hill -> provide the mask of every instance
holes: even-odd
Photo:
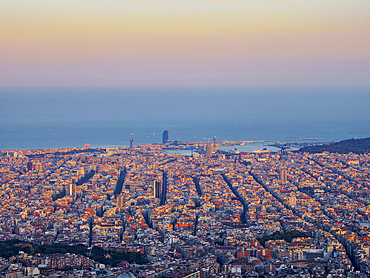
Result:
[[[320,153],[326,151],[332,153],[339,153],[346,154],[351,152],[353,153],[360,154],[369,153],[370,151],[370,138],[365,138],[361,139],[350,139],[337,142],[330,144],[325,144],[325,145],[305,147],[300,149],[299,152]]]

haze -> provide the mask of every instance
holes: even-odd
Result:
[[[179,85],[331,85],[370,84],[370,1],[360,0],[283,0],[279,1],[267,0],[204,1],[198,0],[126,0],[86,1],[82,0],[46,1],[3,0],[0,5],[0,86],[54,86],[67,85],[72,86]]]

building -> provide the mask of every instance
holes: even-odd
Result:
[[[216,138],[214,135],[213,140],[213,144],[209,143],[206,146],[206,155],[207,157],[211,157],[212,155],[218,151],[218,145],[216,143]]]
[[[130,148],[133,148],[133,138],[130,138]]]
[[[176,145],[176,146],[181,144],[181,140],[176,140],[172,143],[175,145]]]
[[[162,140],[163,144],[167,143],[169,140],[169,130],[165,130],[162,134]]]
[[[27,171],[32,171],[33,169],[33,165],[32,161],[29,161],[27,164]]]
[[[99,204],[96,208],[96,215],[99,217],[103,217],[104,213],[104,210],[102,206],[100,205]]]
[[[77,174],[81,176],[85,175],[85,171],[84,167],[81,167],[77,170]]]
[[[66,188],[66,195],[68,196],[72,196],[74,199],[76,196],[76,184],[74,183],[69,184]]]
[[[213,145],[209,143],[208,145],[207,143],[206,150],[206,155],[207,157],[211,157],[214,153],[216,153],[218,149],[218,145]]]
[[[153,186],[154,198],[161,198],[161,182],[156,180],[155,179]]]
[[[292,194],[292,195],[289,196],[288,200],[288,204],[291,206],[295,206],[296,204],[296,196]]]
[[[283,181],[286,181],[287,179],[287,173],[286,169],[281,169],[279,175],[279,179]]]
[[[34,168],[35,168],[36,171],[41,171],[42,169],[42,164],[40,163],[36,163]]]
[[[162,186],[161,195],[160,206],[165,205],[167,196],[167,172],[165,171],[163,171]]]
[[[120,194],[122,195],[118,195],[117,198],[117,207],[119,208],[123,208],[125,202],[124,195]]]

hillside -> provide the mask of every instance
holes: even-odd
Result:
[[[360,154],[369,153],[370,151],[370,138],[364,138],[362,139],[353,139],[345,140],[326,145],[316,146],[305,147],[300,149],[299,152],[320,153],[326,151],[332,153],[339,153],[346,154],[351,152],[353,153]]]

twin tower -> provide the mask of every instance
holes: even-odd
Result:
[[[154,181],[153,188],[154,198],[156,198],[160,199],[160,205],[164,205],[166,201],[167,187],[167,174],[164,170],[163,173],[163,175],[162,184],[161,181],[157,180]],[[164,130],[164,132],[162,134],[162,140],[163,144],[169,142],[169,130]]]
[[[164,171],[163,172],[162,184],[160,180],[155,180],[153,184],[153,188],[154,198],[156,198],[160,199],[160,205],[164,205],[166,202],[167,188],[168,190],[167,179],[167,173],[168,172]]]

